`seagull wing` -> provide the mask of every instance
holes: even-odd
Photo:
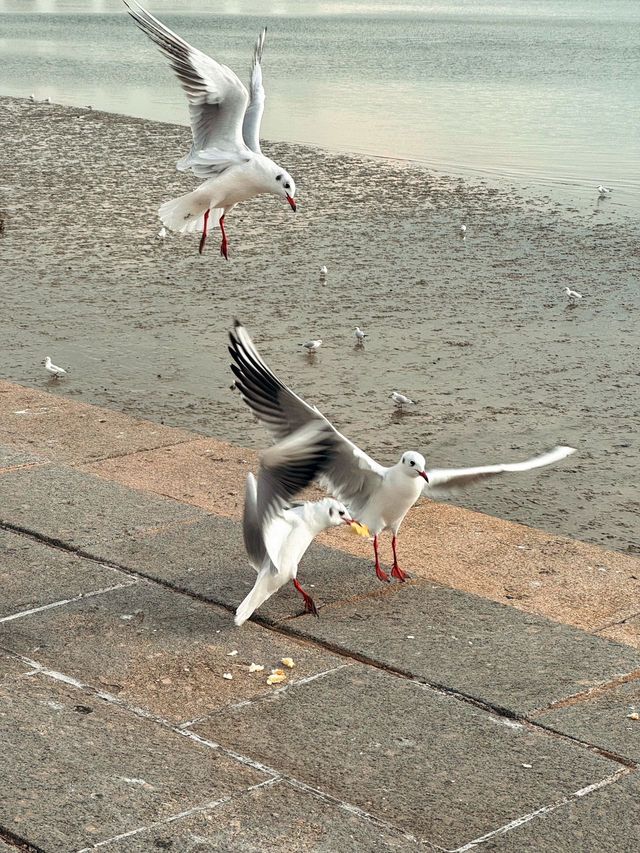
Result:
[[[190,45],[147,11],[135,0],[123,0],[131,16],[140,29],[154,42],[169,61],[187,97],[190,115],[193,143],[190,153],[178,163],[178,168],[185,170],[199,165],[198,175],[204,177],[219,173],[233,164],[247,159],[250,153],[244,143],[242,135],[242,123],[249,98],[246,88],[233,71]],[[199,151],[207,154],[206,162],[198,164]]]
[[[257,153],[261,152],[259,137],[261,120],[264,111],[265,93],[263,85],[261,63],[267,29],[265,27],[261,32],[256,42],[254,53],[250,79],[250,101],[244,117],[242,132],[245,143],[251,150]]]
[[[261,569],[267,554],[257,508],[257,483],[253,474],[249,473],[246,481],[243,517],[243,535],[245,548],[252,566],[257,572]]]
[[[356,517],[361,513],[380,484],[387,470],[335,429],[328,419],[279,380],[260,356],[245,328],[236,321],[230,340],[229,350],[234,362],[231,367],[236,379],[236,386],[247,404],[277,439],[282,439],[309,423],[323,423],[330,427],[331,452],[319,475],[320,482],[333,494],[348,506]]]
[[[426,470],[429,481],[423,488],[423,494],[428,497],[434,497],[454,493],[482,480],[504,473],[526,471],[552,464],[574,453],[575,449],[570,447],[558,446],[547,452],[519,463],[508,463],[470,468],[450,469],[440,469]]]

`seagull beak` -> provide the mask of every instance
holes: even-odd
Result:
[[[428,484],[429,482],[428,476],[426,472],[426,471],[422,471],[421,473],[420,471],[420,475]]]
[[[287,193],[286,197],[287,201],[295,214],[297,207],[295,200],[288,194]]]

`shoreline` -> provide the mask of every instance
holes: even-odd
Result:
[[[23,164],[11,161],[1,182],[0,208],[10,209],[0,249],[7,259],[4,278],[7,306],[2,349],[3,378],[245,445],[263,447],[266,437],[230,390],[225,331],[235,315],[245,322],[265,357],[283,380],[317,406],[353,440],[388,465],[402,448],[424,449],[431,468],[517,460],[559,443],[579,447],[570,464],[469,491],[454,503],[633,554],[640,550],[635,521],[640,463],[634,449],[639,423],[632,404],[640,385],[634,366],[632,329],[637,311],[637,225],[598,221],[558,203],[433,172],[412,160],[407,165],[287,143],[268,143],[265,148],[291,171],[299,187],[300,212],[294,218],[272,198],[262,197],[235,209],[228,222],[232,259],[227,265],[218,258],[215,235],[201,258],[192,239],[173,236],[158,242],[157,205],[196,184],[173,169],[190,133],[185,126],[2,97],[7,106],[0,128],[7,150],[24,150]],[[69,379],[50,389],[38,366],[45,354],[69,369]],[[390,391],[399,390],[420,402],[418,410],[398,419],[387,404]],[[314,364],[302,358],[297,344],[311,336],[326,340]],[[587,294],[579,309],[568,309],[561,296],[565,284]],[[354,352],[351,337],[356,324],[368,331],[371,339],[363,353]],[[323,262],[331,268],[326,283],[318,282],[317,271]],[[459,239],[460,222],[468,224],[467,239]]]

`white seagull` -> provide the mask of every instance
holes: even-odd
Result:
[[[462,224],[459,229],[459,232],[462,237],[465,237],[467,229],[467,228],[466,224]]]
[[[249,92],[233,71],[190,45],[149,13],[135,0],[123,0],[132,18],[168,59],[186,94],[189,106],[193,143],[188,154],[178,161],[177,168],[181,171],[192,170],[197,177],[206,179],[196,190],[162,205],[158,212],[164,225],[174,231],[189,233],[202,232],[199,249],[202,254],[208,232],[210,214],[219,225],[222,233],[221,254],[228,259],[228,244],[224,225],[225,215],[238,203],[263,193],[271,193],[287,201],[295,213],[295,184],[288,172],[262,153],[260,148],[259,133],[265,97],[262,81],[261,61],[266,31],[262,30],[255,46]]]
[[[612,192],[612,188],[602,185],[597,186],[597,190],[601,199],[609,196]]]
[[[48,355],[43,362],[45,368],[50,375],[55,379],[57,379],[63,376],[67,375],[67,371],[63,368],[59,367],[52,363],[51,359]]]
[[[309,423],[262,454],[261,465],[257,480],[251,472],[247,477],[243,521],[243,531],[245,546],[251,564],[258,574],[254,587],[237,608],[235,619],[236,626],[243,624],[261,604],[290,580],[304,599],[305,611],[318,616],[317,608],[311,597],[302,587],[297,579],[298,564],[313,540],[320,532],[333,526],[358,524],[351,517],[345,506],[334,499],[326,498],[317,502],[305,502],[289,505],[290,499],[313,480],[328,462],[333,444],[332,429],[329,424],[316,421]]]
[[[327,276],[328,270],[325,264],[320,267],[320,276],[324,278],[325,277]]]
[[[356,326],[354,334],[357,342],[363,344],[367,336],[366,333],[357,326]]]
[[[403,581],[407,576],[398,565],[396,545],[398,532],[405,515],[421,495],[438,496],[464,488],[475,482],[507,472],[525,471],[554,463],[575,452],[575,448],[561,447],[519,463],[456,469],[427,469],[424,457],[416,451],[404,452],[397,463],[390,467],[382,466],[335,429],[318,409],[309,405],[277,378],[260,356],[245,328],[236,321],[229,350],[235,363],[231,365],[237,386],[245,401],[278,440],[284,438],[310,422],[328,423],[332,428],[333,451],[319,478],[320,483],[346,504],[360,523],[367,526],[373,535],[376,575],[385,582],[390,578],[379,565],[378,536],[386,528],[392,532],[393,565],[391,575]]]
[[[167,231],[165,227],[163,226],[162,226],[157,235],[157,239],[161,240],[165,239],[167,235]]]
[[[565,293],[568,299],[571,303],[575,303],[583,298],[582,294],[576,291],[569,288],[570,287],[565,287]]]
[[[314,340],[305,341],[301,346],[310,354],[317,352],[322,345],[322,339],[318,339]]]
[[[394,391],[390,396],[390,399],[392,399],[398,409],[402,410],[404,406],[409,405],[415,405],[415,402],[408,397],[398,392]]]

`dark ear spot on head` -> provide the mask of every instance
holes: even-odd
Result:
[[[281,181],[284,175],[280,174],[276,176],[275,180],[277,181]]]
[[[329,514],[332,518],[334,511],[332,507],[330,507],[329,510]]]

